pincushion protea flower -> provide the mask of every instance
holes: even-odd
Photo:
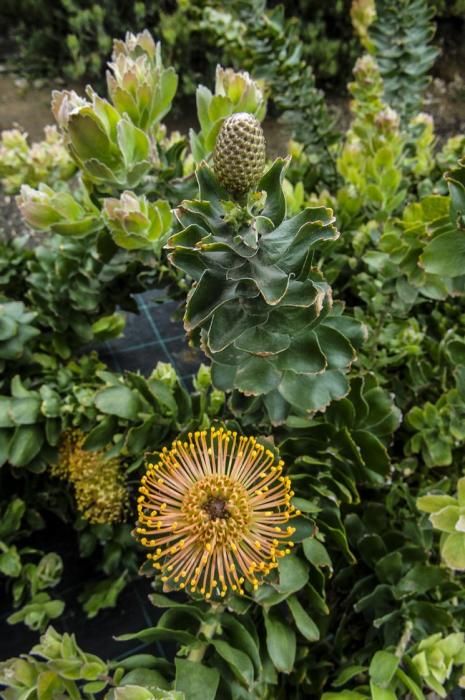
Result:
[[[244,437],[221,428],[188,435],[188,441],[174,441],[171,451],[164,447],[157,464],[151,464],[141,482],[138,504],[139,521],[136,533],[142,545],[153,550],[147,555],[159,572],[166,588],[185,589],[202,594],[207,600],[214,596],[224,597],[230,591],[244,595],[243,585],[247,580],[255,590],[267,574],[276,567],[279,558],[290,553],[293,543],[288,540],[296,529],[286,524],[292,516],[300,514],[290,502],[293,495],[290,479],[282,475],[283,463],[253,437]]]
[[[109,524],[123,522],[128,503],[128,495],[119,459],[115,458],[109,458],[102,450],[90,451],[84,449],[85,436],[81,431],[72,429],[64,432],[60,441],[57,463],[51,466],[52,475],[70,482],[73,486],[77,506],[83,518],[94,524]]]

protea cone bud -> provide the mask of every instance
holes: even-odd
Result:
[[[241,112],[234,114],[225,120],[218,135],[214,152],[214,169],[220,183],[231,192],[241,194],[248,192],[256,185],[262,174],[266,157],[266,145],[263,130],[257,118],[249,113]]]

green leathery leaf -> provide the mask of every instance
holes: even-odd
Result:
[[[12,498],[9,502],[0,519],[0,540],[6,540],[9,536],[14,534],[19,529],[23,517],[26,512],[26,504],[21,498]]]
[[[155,415],[146,420],[140,425],[132,427],[127,434],[126,444],[129,454],[137,456],[144,452],[149,446],[149,439],[152,434],[154,426],[158,423]]]
[[[465,477],[461,477],[457,482],[457,498],[458,502],[461,507],[465,506]]]
[[[0,396],[0,428],[12,428],[15,424],[11,416],[11,411],[12,399],[9,397]]]
[[[403,669],[398,668],[395,675],[406,687],[410,692],[415,700],[425,700],[425,697],[419,685],[402,670]]]
[[[13,319],[7,316],[5,317],[0,317],[0,341],[5,341],[17,335],[19,330],[18,325]]]
[[[224,391],[232,391],[234,387],[234,382],[237,370],[234,366],[222,364],[218,362],[212,361],[211,372],[212,382],[215,388]]]
[[[226,641],[214,639],[210,642],[216,651],[231,669],[236,677],[247,686],[251,685],[254,678],[254,667],[251,660],[247,654],[240,650],[233,647]]]
[[[418,509],[427,513],[434,513],[448,506],[457,506],[457,500],[451,496],[440,494],[437,495],[433,494],[420,497],[415,501]]]
[[[320,633],[318,627],[302,606],[296,595],[291,595],[286,601],[289,608],[294,619],[296,626],[299,631],[308,641],[313,642],[318,641],[320,637]]]
[[[70,114],[68,122],[68,131],[73,145],[79,159],[84,161],[96,156],[104,163],[108,165],[114,165],[116,161],[108,137],[95,118],[83,113]]]
[[[147,386],[152,396],[152,405],[153,403],[153,396],[159,404],[172,415],[177,415],[178,411],[178,405],[173,395],[173,391],[162,382],[152,378],[147,379]]]
[[[292,405],[303,410],[310,411],[324,410],[332,401],[342,398],[346,395],[349,389],[347,378],[338,370],[328,370],[319,375],[310,376],[289,371],[285,372],[278,388],[283,397]]]
[[[292,554],[281,558],[278,563],[279,579],[279,584],[274,586],[280,593],[291,594],[300,590],[307,584],[309,577],[308,565],[296,555]]]
[[[0,548],[0,573],[8,577],[17,577],[20,575],[22,567],[21,559],[16,547],[12,546],[3,551]]]
[[[215,94],[208,104],[208,114],[210,125],[211,125],[220,120],[221,121],[232,113],[233,107],[229,98],[225,95]]]
[[[31,391],[25,387],[20,376],[16,375],[11,382],[11,393],[14,398],[22,398],[26,397],[37,396],[36,392]]]
[[[205,613],[197,607],[178,602],[165,595],[158,593],[154,593],[150,595],[150,600],[155,607],[161,608],[165,608],[170,609],[175,608],[179,610],[192,611],[199,621],[203,621],[205,618]]]
[[[313,305],[320,306],[322,298],[326,295],[331,295],[331,289],[329,285],[321,279],[317,280],[305,277],[303,278],[295,278],[295,272],[290,272],[290,281],[287,293],[280,306],[302,307],[307,308]]]
[[[262,177],[257,186],[257,190],[263,190],[267,193],[265,206],[262,212],[262,216],[269,218],[276,227],[282,222],[285,215],[286,209],[286,204],[284,195],[282,189],[282,181],[290,159],[286,159],[278,158]]]
[[[253,355],[264,357],[276,355],[288,349],[291,342],[289,335],[270,331],[265,327],[255,326],[243,332],[234,342],[234,346],[238,349]]]
[[[83,449],[88,450],[93,450],[100,449],[109,443],[116,431],[117,425],[117,420],[116,416],[107,415],[88,433],[83,445]]]
[[[459,217],[465,213],[465,163],[463,159],[458,164],[459,167],[453,169],[444,174],[444,178],[448,184],[451,202],[450,206],[451,212],[451,218],[455,221]]]
[[[319,614],[324,615],[329,615],[330,610],[323,596],[315,587],[309,583],[306,588],[306,593],[309,600],[310,604]]]
[[[45,436],[48,443],[52,446],[57,446],[60,439],[63,428],[62,422],[60,418],[47,418],[45,422]]]
[[[329,369],[343,369],[348,367],[355,357],[355,353],[350,343],[344,335],[334,328],[321,324],[317,327],[316,332],[321,350],[326,358]]]
[[[222,201],[227,201],[230,196],[226,189],[222,186],[220,184],[214,173],[213,169],[208,166],[206,162],[202,162],[196,170],[196,177],[199,188],[199,199],[209,203],[215,212],[220,216],[223,212],[223,208]]]
[[[171,263],[191,277],[193,280],[198,281],[207,268],[208,266],[206,261],[195,252],[189,249],[180,247],[174,252],[169,254],[168,258]]]
[[[395,692],[388,688],[384,688],[371,681],[370,684],[370,688],[372,700],[397,700],[397,696]]]
[[[393,587],[396,597],[400,597],[410,595],[421,595],[429,591],[434,589],[447,581],[449,577],[445,570],[437,566],[430,566],[432,565],[417,563],[400,579],[395,587]]]
[[[188,296],[184,321],[186,330],[192,330],[201,324],[220,308],[223,304],[236,298],[236,294],[237,284],[229,282],[219,275],[207,269],[203,274],[197,285],[192,289]]]
[[[138,128],[127,118],[122,118],[117,125],[117,140],[122,152],[126,167],[130,168],[134,164],[138,164],[142,161],[146,161],[149,157],[150,145],[148,137],[142,130]]]
[[[190,618],[199,621],[203,621],[202,612],[194,606],[184,605],[177,605],[169,608],[161,615],[158,621],[158,626],[168,629],[185,629],[190,622]]]
[[[302,544],[304,553],[309,562],[318,568],[327,567],[332,572],[332,563],[326,548],[321,542],[313,537],[306,538]]]
[[[215,700],[220,679],[220,675],[218,670],[214,668],[209,668],[200,663],[186,659],[176,658],[175,662],[176,667],[175,690],[184,692],[189,700]]]
[[[182,644],[190,644],[196,641],[196,637],[189,633],[178,629],[168,629],[160,627],[153,627],[151,628],[146,628],[138,632],[119,635],[116,639],[123,641],[131,641],[135,639],[148,643],[160,640],[172,640]]]
[[[430,520],[434,528],[447,533],[451,533],[456,530],[456,526],[461,514],[458,505],[449,505],[442,509],[431,514],[430,516]]]
[[[307,208],[289,219],[284,220],[277,228],[263,239],[263,247],[272,262],[287,266],[295,272],[296,261],[303,261],[312,245],[321,238],[328,237],[334,237],[334,230],[326,231],[324,227],[333,222],[332,211],[323,207]],[[314,231],[313,236],[310,231]]]
[[[292,526],[295,530],[291,537],[294,542],[301,542],[314,534],[315,528],[313,521],[309,519],[304,516],[300,516],[293,519]]]
[[[44,433],[40,426],[36,425],[17,426],[12,436],[8,446],[8,460],[13,466],[20,467],[25,466],[35,458],[39,453],[42,447],[44,440]]]
[[[120,682],[120,686],[136,685],[147,688],[158,688],[168,690],[170,685],[159,671],[153,669],[139,668],[130,671],[124,675]]]
[[[249,314],[240,308],[237,303],[232,302],[223,306],[220,312],[214,314],[210,326],[208,333],[208,343],[211,350],[216,353],[223,350],[246,331],[255,328],[259,323],[266,322],[268,314],[258,316]]]
[[[141,409],[141,403],[137,394],[126,386],[122,385],[116,385],[101,390],[96,394],[95,403],[98,409],[104,413],[126,419],[131,420],[136,420]]]
[[[303,333],[296,337],[291,337],[291,345],[281,356],[277,358],[277,365],[280,370],[288,370],[293,372],[307,374],[318,373],[326,368],[326,359],[321,349],[315,332],[310,330]]]
[[[255,396],[268,393],[277,387],[281,379],[281,375],[268,360],[257,357],[251,357],[242,364],[237,372],[234,383],[239,390],[245,394]]]
[[[441,545],[440,549],[442,558],[447,566],[455,570],[464,571],[465,569],[465,533],[457,533],[447,534],[447,535]]]
[[[188,225],[182,230],[170,236],[167,242],[167,249],[174,249],[184,249],[188,250],[197,247],[199,243],[205,239],[209,239],[211,236],[208,231],[197,223],[193,223]]]
[[[238,282],[241,281],[249,281],[255,285],[268,305],[275,306],[282,300],[286,293],[290,280],[289,275],[282,270],[278,265],[270,265],[267,260],[261,260],[258,255],[246,261],[241,265],[235,268],[228,270],[226,279]]]
[[[23,398],[16,398],[12,399],[9,413],[15,425],[30,425],[36,423],[39,416],[41,403],[40,399],[35,397],[25,397]]]
[[[425,272],[446,277],[456,277],[462,275],[465,268],[465,236],[463,231],[457,231],[445,233],[436,237],[426,246],[424,251],[420,258],[420,264],[423,264]]]
[[[296,509],[301,511],[301,513],[312,513],[316,514],[320,512],[321,509],[317,502],[306,499],[299,497],[292,497],[292,503]]]
[[[198,85],[196,92],[196,100],[197,114],[198,118],[202,131],[206,131],[210,124],[210,119],[208,113],[208,106],[210,103],[212,98],[212,94],[210,90],[206,87],[202,85]]]
[[[117,687],[110,691],[107,695],[108,700],[153,700],[160,697],[159,693],[162,693],[161,698],[166,697],[167,691],[162,690],[160,691],[150,689],[139,686],[128,685],[126,686]],[[71,700],[78,700],[78,697],[70,693]],[[184,695],[182,695],[183,700],[184,700]]]
[[[281,603],[286,600],[288,594],[284,593],[279,593],[272,585],[262,584],[254,594],[254,598],[255,602],[262,606],[266,610]]]
[[[358,447],[364,463],[369,470],[381,475],[385,475],[389,473],[390,465],[390,461],[388,453],[385,447],[379,439],[370,432],[363,430],[351,431],[351,435]]]
[[[79,597],[83,605],[83,609],[86,613],[88,618],[91,619],[97,615],[103,609],[112,608],[116,607],[119,595],[125,587],[127,583],[127,576],[124,570],[120,577],[114,579],[111,577],[97,582],[88,586],[85,591],[85,595]]]
[[[236,648],[240,649],[245,652],[252,661],[258,674],[262,666],[259,650],[258,641],[246,627],[246,626],[239,621],[229,613],[223,613],[221,620],[222,629],[226,631],[228,638]]]
[[[271,424],[276,426],[285,423],[287,417],[289,412],[289,407],[287,403],[279,393],[277,389],[265,395],[263,399]]]
[[[376,652],[371,661],[369,668],[369,674],[372,681],[377,685],[383,688],[388,688],[400,663],[400,658],[394,654],[383,650],[381,650]]]
[[[332,683],[333,687],[339,687],[343,686],[351,680],[351,679],[364,673],[367,671],[367,667],[359,665],[350,665],[342,670],[338,675],[336,679]]]
[[[381,582],[394,584],[401,578],[403,562],[401,553],[397,551],[390,552],[376,562],[375,569],[377,574]]]
[[[300,279],[304,279],[310,269],[311,261],[312,248],[318,241],[328,241],[335,240],[339,237],[339,233],[333,225],[328,225],[335,219],[330,217],[326,221],[312,220],[306,223],[300,228],[291,245],[285,253],[280,259],[279,264],[286,271],[293,272],[298,275]],[[331,212],[331,210],[322,208],[317,208],[319,214],[320,211]]]
[[[281,672],[288,674],[292,672],[294,666],[296,651],[296,636],[294,630],[284,622],[279,619],[274,613],[264,612],[264,618],[266,634],[266,644],[269,655],[276,669]]]
[[[368,336],[368,329],[364,324],[347,315],[336,315],[336,304],[332,310],[331,315],[325,318],[325,326],[329,326],[339,331],[343,336],[349,340],[352,346],[356,349],[362,347]],[[340,309],[338,313],[342,313]]]
[[[157,657],[151,654],[145,653],[141,653],[132,655],[123,659],[112,662],[112,665],[123,668],[124,670],[129,671],[139,668],[154,668],[166,673],[170,672],[171,664],[167,660],[161,657]]]

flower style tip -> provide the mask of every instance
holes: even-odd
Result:
[[[150,464],[141,481],[136,535],[143,546],[150,549],[148,557],[159,572],[166,589],[186,589],[207,599],[226,596],[230,591],[242,595],[247,580],[255,591],[267,574],[277,566],[278,559],[290,553],[293,544],[289,539],[296,530],[287,524],[291,517],[300,514],[291,503],[292,494],[290,478],[283,476],[283,463],[253,437],[245,437],[221,428],[189,433],[187,441],[174,441],[171,451],[164,447],[157,464]]]

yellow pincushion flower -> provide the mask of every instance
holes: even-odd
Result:
[[[118,458],[108,458],[102,450],[93,451],[84,450],[82,446],[85,440],[85,435],[78,430],[68,430],[62,436],[59,449],[58,461],[52,468],[52,475],[69,481],[73,485],[77,506],[83,517],[93,524],[107,524],[121,522],[124,518],[124,514],[127,507],[127,493]]]
[[[295,530],[286,524],[293,515],[299,514],[290,502],[293,495],[290,479],[282,475],[283,463],[253,437],[243,437],[234,432],[214,428],[188,435],[188,441],[174,441],[171,451],[164,447],[158,464],[150,464],[141,482],[138,509],[139,520],[136,533],[142,545],[152,550],[147,556],[159,572],[166,588],[185,589],[202,594],[207,600],[214,596],[224,597],[230,590],[244,595],[243,584],[248,580],[255,590],[267,574],[276,567],[279,558],[289,553],[293,543],[288,540]]]

